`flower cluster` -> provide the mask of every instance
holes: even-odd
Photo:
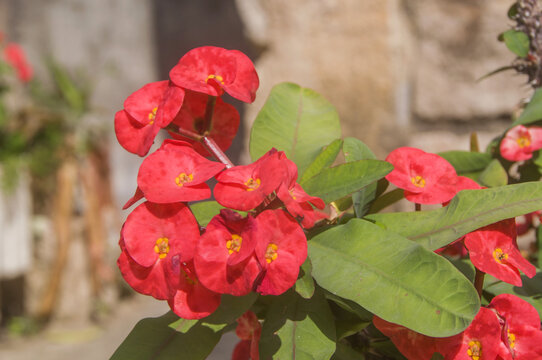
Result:
[[[445,204],[460,191],[469,189],[474,190],[483,188],[469,177],[457,176],[456,171],[448,161],[436,154],[427,153],[419,149],[407,147],[402,147],[390,152],[386,160],[394,165],[394,170],[387,175],[386,179],[398,187],[403,189],[407,200],[420,204]],[[517,233],[514,219],[508,219],[485,227],[472,232],[459,239],[444,250],[439,251],[454,254],[466,255],[465,247],[467,249],[473,264],[476,268],[499,279],[520,287],[522,283],[519,270],[523,271],[528,277],[533,277],[536,273],[536,268],[530,262],[523,258],[516,243]]]
[[[264,295],[280,295],[294,285],[301,265],[307,257],[307,242],[304,230],[326,216],[321,210],[325,204],[321,199],[307,195],[297,183],[297,167],[283,152],[273,149],[252,164],[234,167],[222,151],[230,145],[239,124],[239,113],[219,97],[225,92],[244,102],[253,102],[258,84],[258,78],[251,61],[242,53],[215,47],[201,47],[189,51],[170,72],[170,80],[147,84],[129,96],[115,118],[115,129],[118,141],[128,151],[143,156],[148,153],[160,129],[166,129],[173,138],[165,140],[162,145],[143,160],[137,176],[137,191],[124,207],[128,208],[143,198],[143,202],[130,213],[121,231],[119,267],[124,278],[136,291],[168,302],[172,310],[182,318],[195,319],[209,315],[219,306],[221,294],[241,296],[254,291]],[[223,208],[204,229],[200,227],[188,203],[208,199],[212,194]],[[217,182],[212,191],[207,183],[213,177]],[[213,154],[219,162],[204,157]]]
[[[3,54],[3,59],[15,72],[17,76],[20,81],[25,83],[31,80],[33,76],[33,69],[28,62],[24,51],[20,45],[16,43],[10,42],[5,45],[2,50]],[[0,34],[0,44],[1,44],[3,36],[4,35]]]
[[[389,337],[399,350],[407,359],[418,360],[430,360],[435,352],[443,355],[445,360],[457,360],[461,359],[470,360],[525,360],[538,359],[542,357],[542,332],[540,328],[540,320],[537,310],[529,303],[513,295],[507,294],[502,294],[493,298],[488,307],[482,307],[470,325],[461,333],[451,337],[443,338],[436,338],[417,333],[405,327],[391,323],[377,317],[373,319],[374,325],[384,334]]]

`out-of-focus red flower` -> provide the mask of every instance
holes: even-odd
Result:
[[[444,355],[446,349],[440,348],[436,338],[417,333],[407,328],[384,320],[374,315],[373,319],[373,323],[376,328],[385,335],[388,336],[400,352],[409,360],[430,360],[435,352],[439,352]]]
[[[263,269],[263,275],[261,281],[257,287],[257,291],[263,295],[279,295],[283,293],[293,286],[298,276],[300,267],[307,257],[307,241],[304,232],[297,222],[285,210],[265,210],[256,217],[257,222],[258,242],[255,249],[257,257]]]
[[[187,90],[183,105],[173,122],[177,126],[201,135],[205,135],[213,139],[223,152],[229,148],[237,132],[240,122],[240,117],[238,112],[235,107],[225,102],[220,98],[216,98],[216,102],[213,109],[213,114],[208,129],[204,129],[204,118],[207,106],[208,95]],[[196,151],[205,157],[209,157],[210,154],[201,143],[187,139],[173,132],[169,132],[172,137],[190,142]]]
[[[138,173],[137,182],[139,188],[147,200],[158,203],[170,203],[202,200],[210,197],[211,193],[210,188],[205,182],[222,170],[225,165],[221,163],[208,160],[193,150],[188,143],[175,140],[165,140],[161,147],[146,158],[141,165]]]
[[[297,167],[294,162],[286,158],[286,156],[283,152],[279,152],[279,156],[286,170],[286,174],[282,182],[277,191],[277,196],[284,204],[289,213],[293,216],[301,220],[302,226],[307,229],[313,227],[316,221],[326,218],[328,218],[327,214],[315,210],[312,205],[319,209],[323,209],[326,205],[322,199],[308,195],[296,181],[298,176]]]
[[[261,335],[261,325],[256,316],[253,312],[249,310],[240,317],[237,320],[236,334],[241,340],[234,349],[232,356],[232,360],[259,360],[259,342]]]
[[[467,234],[464,241],[465,245],[469,251],[471,261],[476,268],[508,283],[518,286],[522,285],[519,270],[523,271],[528,277],[533,277],[536,273],[536,268],[530,262],[523,258],[517,246],[516,239],[516,228],[514,219],[507,219],[487,226]]]
[[[238,214],[228,209],[222,209],[220,214],[214,217],[208,224],[205,232],[199,240],[194,261],[196,272],[200,281],[208,288],[219,293],[225,293],[237,296],[245,295],[252,291],[254,282],[260,272],[260,267],[254,253],[256,242],[256,220],[250,216],[243,218]]]
[[[531,359],[538,359],[542,358],[542,331],[540,331],[540,319],[537,311],[532,305],[518,297],[510,294],[502,294],[495,297],[488,306],[496,312],[501,322],[502,330],[501,338],[500,355],[502,359],[526,360]]]
[[[255,162],[249,165],[233,167],[222,172],[216,176],[218,182],[214,189],[214,195],[217,202],[226,207],[237,210],[246,211],[253,209],[259,205],[272,193],[277,189],[283,179],[285,172],[277,152],[274,148]]]
[[[4,55],[6,62],[10,64],[15,70],[19,79],[24,82],[27,82],[31,80],[33,76],[33,69],[26,59],[25,53],[20,45],[14,43],[10,43],[5,46],[4,51]]]
[[[386,179],[398,187],[404,190],[406,200],[420,204],[440,204],[449,201],[458,191],[456,187],[457,179],[457,175],[455,170],[451,164],[443,158],[435,154],[427,153],[419,149],[408,147],[401,147],[391,152],[385,160],[394,166],[394,170],[387,175]]]
[[[173,256],[177,256],[181,262],[192,260],[195,250],[197,241],[199,237],[199,227],[195,218],[187,206],[181,203],[163,205],[146,202],[138,206],[127,218],[121,232],[121,245],[122,253],[118,261],[121,272],[128,283],[137,291],[163,300],[169,298],[172,285],[169,278],[171,271],[171,260]]]
[[[223,91],[235,98],[245,102],[252,103],[255,98],[255,93],[259,85],[259,79],[252,62],[246,55],[239,51],[235,50],[228,50],[223,48],[211,46],[205,46],[192,49],[181,58],[176,66],[172,68],[169,75],[172,81],[177,85],[184,88],[214,96],[221,96]]]
[[[510,161],[516,161],[527,160],[531,158],[534,151],[536,151],[542,148],[542,128],[538,127],[526,127],[522,125],[519,125],[512,128],[507,132],[500,145],[500,152],[502,157]]]
[[[124,110],[118,111],[115,116],[115,131],[119,144],[129,152],[142,156],[146,155],[153,143],[156,136],[160,129],[166,127],[174,119],[182,105],[185,93],[183,89],[174,85],[168,81],[159,81],[144,85],[144,86],[130,95],[124,102]]]
[[[221,294],[212,291],[206,288],[197,278],[194,268],[193,261],[185,262],[180,261],[178,257],[174,257],[172,260],[173,273],[172,278],[175,279],[176,289],[175,293],[168,300],[168,304],[173,312],[182,318],[187,319],[199,319],[208,316],[218,308],[221,298]]]

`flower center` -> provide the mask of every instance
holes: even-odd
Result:
[[[508,330],[507,331],[508,345],[510,349],[514,349],[515,345],[516,336]]]
[[[294,189],[290,189],[292,190],[289,190],[289,193],[292,199],[295,200],[296,200],[296,196],[294,194]]]
[[[522,148],[527,147],[531,145],[531,140],[529,135],[527,134],[520,136],[517,140],[517,142],[520,148]]]
[[[162,259],[166,257],[170,249],[168,242],[169,242],[168,238],[164,237],[163,237],[156,239],[156,243],[154,247],[154,251],[158,254],[160,259]]]
[[[186,183],[188,183],[192,181],[193,179],[193,174],[180,173],[175,179],[175,183],[180,187],[181,187]]]
[[[257,179],[249,178],[245,183],[245,184],[247,187],[246,191],[252,191],[258,188],[260,187],[261,181],[258,177]]]
[[[149,124],[150,125],[152,125],[156,116],[157,110],[159,108],[155,107],[154,107],[152,111],[148,114]]]
[[[219,75],[211,74],[207,76],[206,82],[207,82],[211,79],[213,79],[222,84],[223,86],[224,82],[223,77]]]
[[[226,246],[228,250],[228,253],[231,254],[234,252],[239,252],[241,247],[242,241],[242,237],[236,234],[233,234],[231,238],[231,239],[226,242]]]
[[[508,254],[504,252],[503,251],[501,248],[496,248],[493,253],[493,256],[495,260],[499,263],[501,263],[506,260],[508,259]]]
[[[265,254],[265,258],[267,263],[270,263],[276,259],[278,255],[277,253],[278,247],[276,244],[272,243],[270,243],[267,247]]]
[[[417,187],[424,188],[426,184],[426,183],[425,179],[421,176],[417,175],[417,176],[411,178],[411,181],[413,185]]]
[[[478,341],[469,341],[468,346],[467,353],[470,358],[474,360],[480,360],[482,355],[482,350],[481,343]]]

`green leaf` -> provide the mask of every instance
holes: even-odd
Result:
[[[303,299],[296,292],[289,291],[279,297],[275,297],[274,301],[267,311],[266,319],[263,325],[260,343],[260,358],[264,359],[285,360],[329,360],[336,349],[334,322],[332,313],[322,292],[317,290],[310,300]]]
[[[322,198],[327,203],[339,199],[352,193],[382,178],[392,170],[393,166],[385,161],[373,160],[360,160],[343,164],[330,168],[324,170],[317,175],[311,178],[305,182],[303,188],[308,194]]]
[[[331,166],[335,160],[340,151],[342,144],[342,140],[338,139],[335,140],[324,149],[321,152],[305,171],[303,175],[299,181],[298,181],[300,185],[303,185],[303,182],[321,172],[322,170]]]
[[[318,235],[309,242],[309,253],[313,266],[313,275],[318,284],[332,293],[356,302],[364,308],[385,320],[402,325],[425,335],[441,337],[450,336],[458,333],[466,328],[479,310],[480,305],[476,291],[471,283],[451,264],[444,258],[398,235],[382,229],[378,226],[361,219],[353,219],[345,225],[337,226]]]
[[[538,272],[534,277],[530,279],[526,275],[521,275],[522,286],[518,287],[496,279],[486,274],[486,279],[484,289],[484,291],[494,296],[505,293],[515,295],[528,302],[535,307],[538,312],[540,317],[542,317],[542,272]]]
[[[501,164],[499,160],[493,159],[489,164],[483,172],[479,175],[478,179],[481,185],[488,187],[494,187],[506,185],[508,182],[508,175],[506,171]]]
[[[322,147],[341,137],[341,131],[338,114],[333,106],[317,92],[292,83],[282,83],[272,88],[268,99],[256,118],[251,130],[249,150],[253,161],[261,157],[273,147],[284,152],[288,158],[296,163],[300,177],[320,152]]]
[[[529,44],[530,46],[529,37],[524,32],[513,30],[508,30],[502,34],[503,40],[510,51],[511,51],[519,57],[523,58],[526,57],[529,51]]]
[[[220,210],[225,208],[219,204],[215,201],[204,201],[195,203],[189,205],[200,226],[206,226],[214,216],[219,214]]]
[[[301,266],[301,271],[302,275],[298,279],[295,284],[295,291],[301,296],[306,299],[310,299],[313,295],[315,290],[315,285],[314,280],[312,277],[312,267],[309,256]]]
[[[358,160],[371,159],[376,159],[376,156],[374,154],[366,144],[356,138],[349,137],[344,139],[343,147],[342,147],[346,162],[350,162]]]
[[[346,344],[339,342],[338,341],[336,351],[331,359],[332,360],[364,360],[365,356],[351,347]]]
[[[442,152],[438,154],[452,164],[459,176],[460,175],[464,175],[468,173],[478,172],[484,170],[488,166],[491,161],[491,155],[484,153],[464,151],[448,151],[446,152]]]
[[[472,231],[499,221],[542,209],[542,182],[529,182],[488,189],[460,191],[452,200],[448,206],[436,210],[402,213],[373,214],[366,216],[368,220],[373,221],[391,231],[415,241],[430,250],[435,250],[451,242]]]
[[[343,151],[346,161],[349,162],[368,159],[376,159],[374,153],[370,150],[368,146],[361,141],[355,138],[345,138],[343,146]],[[376,197],[377,191],[377,183],[373,183],[365,187],[352,195],[352,199],[356,216],[359,218],[363,217],[369,210],[371,204]]]
[[[525,125],[533,123],[537,121],[542,120],[542,88],[538,88],[534,93],[531,99],[521,114],[517,119],[510,127],[513,127],[519,125]]]
[[[147,318],[138,322],[134,328],[112,356],[110,360],[166,360],[179,358],[181,352],[183,359],[190,360],[206,359],[209,354],[218,342],[221,336],[221,332],[216,332],[211,329],[200,324],[193,326],[187,331],[183,333],[177,331],[168,325],[177,320],[178,316],[170,312],[158,318]]]

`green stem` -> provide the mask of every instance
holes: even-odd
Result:
[[[210,130],[213,115],[217,97],[209,95],[208,98],[204,117],[204,121],[202,130],[202,134],[207,134]]]

